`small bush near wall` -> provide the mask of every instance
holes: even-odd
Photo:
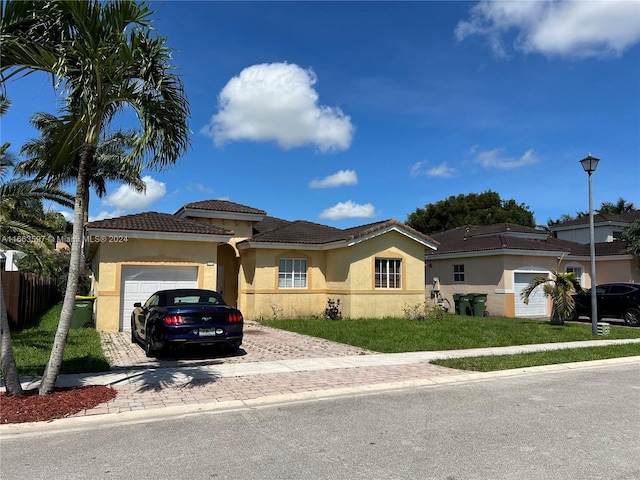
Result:
[[[340,309],[340,299],[334,300],[329,298],[327,303],[327,307],[324,313],[324,318],[332,320],[338,320],[342,318],[342,315]]]
[[[415,304],[413,305],[405,304],[402,308],[405,319],[423,321],[429,319],[440,320],[444,319],[445,311],[442,307],[426,302],[422,304]]]

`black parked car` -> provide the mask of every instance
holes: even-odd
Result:
[[[152,357],[170,345],[180,345],[193,344],[221,346],[226,353],[235,352],[241,346],[243,335],[243,316],[239,310],[226,304],[221,295],[214,291],[198,289],[176,289],[159,291],[153,294],[143,305],[139,302],[134,304],[134,309],[131,315],[131,339],[133,343],[141,343],[144,347],[147,356]]]
[[[628,283],[609,283],[596,286],[596,291],[598,314],[598,321],[602,318],[619,318],[624,320],[626,324],[633,326],[640,326],[640,284]],[[587,290],[582,293],[573,295],[576,305],[576,309],[572,318],[574,320],[581,316],[591,317],[591,291]]]

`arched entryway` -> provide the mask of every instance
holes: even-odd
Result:
[[[218,262],[217,267],[217,276],[216,289],[223,297],[227,304],[236,307],[238,302],[238,287],[239,265],[239,258],[234,247],[228,244],[218,245],[217,258]]]

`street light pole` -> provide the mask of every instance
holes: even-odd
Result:
[[[596,279],[595,247],[594,232],[593,200],[592,195],[592,173],[596,170],[599,160],[590,154],[580,161],[584,170],[588,175],[589,201],[589,218],[590,240],[590,259],[591,281],[591,312],[592,334],[597,337],[598,332],[597,325],[598,321],[597,308]]]

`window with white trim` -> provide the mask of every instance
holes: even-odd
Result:
[[[397,289],[401,288],[401,279],[402,263],[401,259],[385,258],[375,258],[375,288],[390,289]]]
[[[278,288],[307,288],[307,259],[279,259]]]
[[[567,266],[565,271],[567,272],[565,273],[573,273],[573,277],[577,280],[579,281],[580,285],[582,285],[583,268],[578,266]]]
[[[453,265],[453,279],[454,283],[463,283],[465,280],[465,273],[464,264],[460,264],[456,265]]]

